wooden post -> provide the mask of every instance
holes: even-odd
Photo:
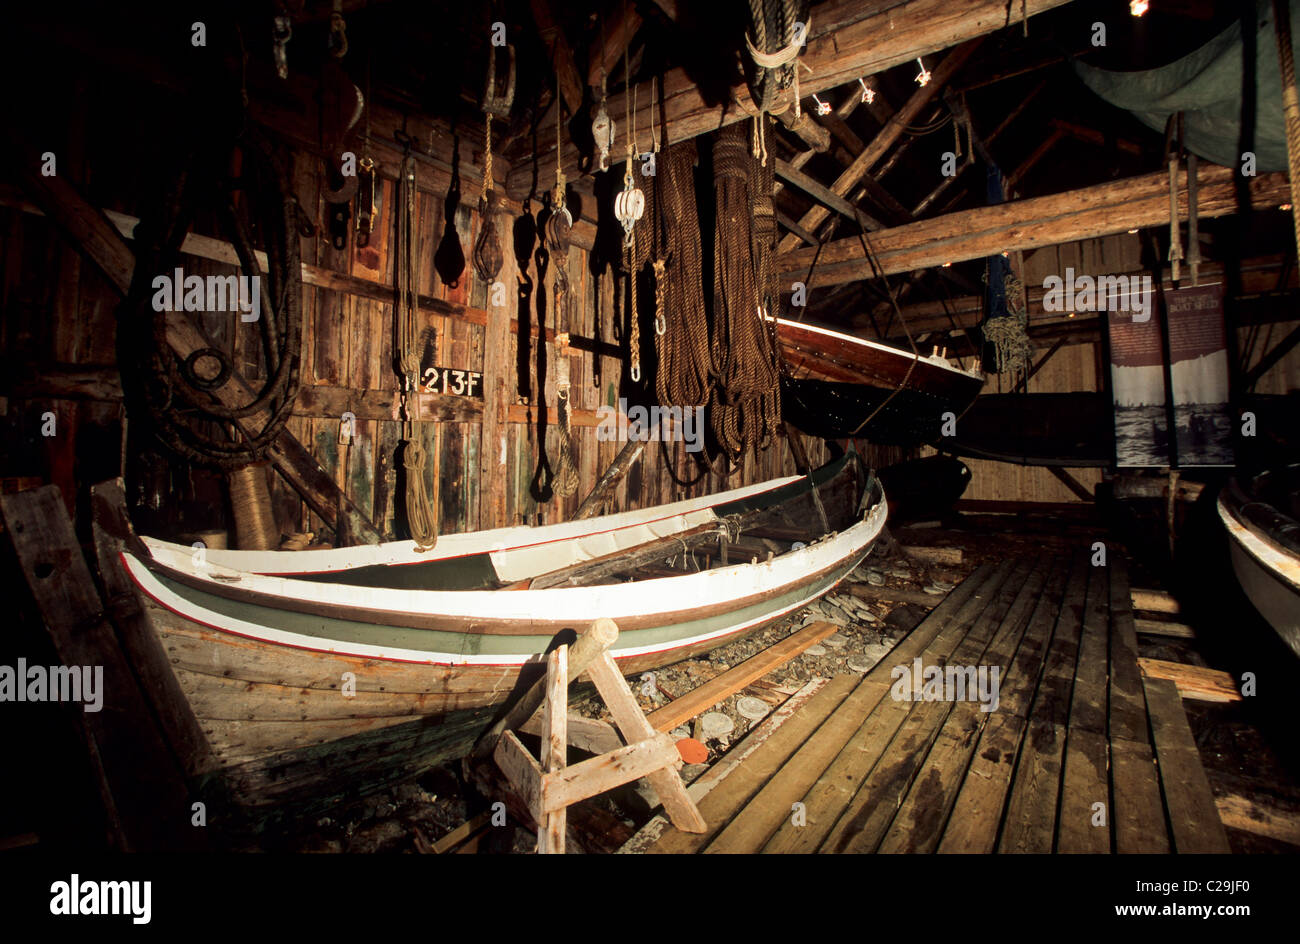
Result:
[[[544,714],[544,735],[542,739],[542,768],[546,773],[555,774],[567,765],[567,723],[568,645],[553,650],[548,657]],[[564,854],[566,811],[562,808],[554,811],[544,811],[538,832],[538,852]]]

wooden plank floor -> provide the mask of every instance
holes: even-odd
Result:
[[[700,804],[709,829],[698,836],[668,828],[638,847],[652,853],[867,852],[1228,852],[1227,840],[1174,683],[1141,677],[1126,565],[1121,559],[1096,568],[1081,554],[1069,559],[1049,556],[981,565],[869,674],[835,678],[737,766]],[[900,667],[908,681],[937,666],[948,686],[941,695],[936,682],[910,697]],[[984,688],[974,685],[979,672],[986,673]]]

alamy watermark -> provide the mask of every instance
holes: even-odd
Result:
[[[26,659],[18,658],[16,666],[0,665],[0,702],[83,702],[85,712],[99,712],[103,707],[103,666],[28,666]]]
[[[1074,311],[1090,311],[1102,312],[1113,311],[1132,312],[1134,322],[1145,322],[1150,319],[1152,300],[1152,276],[1104,275],[1095,277],[1084,275],[1076,277],[1074,268],[1068,267],[1065,271],[1065,277],[1054,275],[1047,276],[1043,282],[1044,296],[1042,302],[1043,310],[1049,312]]]
[[[687,452],[699,452],[703,447],[703,407],[628,406],[626,398],[619,398],[618,407],[603,405],[598,408],[597,440],[601,442],[618,441],[683,441]]]
[[[72,916],[83,915],[130,915],[133,923],[138,925],[151,923],[151,881],[83,881],[77,873],[73,873],[68,881],[57,881],[51,884],[50,914]]]
[[[152,304],[155,311],[223,312],[238,311],[243,322],[256,322],[260,317],[261,303],[260,276],[212,275],[206,277],[195,275],[185,276],[182,269],[176,268],[173,275],[157,275],[151,283],[154,293]]]
[[[894,682],[891,688],[891,696],[896,700],[927,701],[979,701],[982,712],[996,711],[999,703],[1000,677],[1001,670],[999,666],[923,665],[921,657],[916,657],[911,666],[903,664],[897,665],[889,673]]]

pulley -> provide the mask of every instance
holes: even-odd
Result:
[[[630,242],[634,225],[642,218],[645,208],[645,200],[643,192],[633,186],[630,171],[625,178],[625,188],[615,198],[614,208],[615,216],[622,225],[625,235],[625,244]]]
[[[600,171],[609,170],[608,157],[615,140],[616,128],[606,109],[606,101],[603,96],[592,124],[592,132],[594,141],[599,153],[598,167]]]

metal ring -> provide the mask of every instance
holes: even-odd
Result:
[[[233,369],[230,360],[223,351],[210,347],[199,349],[191,353],[182,363],[182,371],[187,382],[192,386],[201,390],[214,390],[224,385],[230,377]],[[197,362],[207,356],[216,359],[220,365],[220,370],[215,377],[208,379],[200,377],[194,369]]]
[[[666,333],[666,319],[661,315],[655,317],[655,330],[657,335],[661,336]]]
[[[633,364],[630,369],[630,377],[633,382],[640,382],[641,378],[640,364]]]

